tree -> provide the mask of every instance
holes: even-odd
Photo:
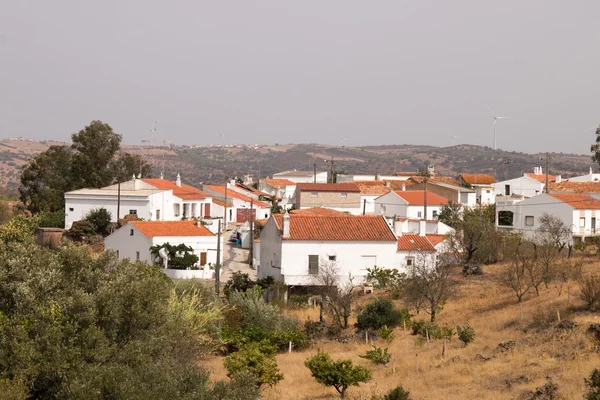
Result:
[[[569,248],[569,256],[571,255],[572,243],[570,243],[570,233],[569,229],[559,217],[547,213],[543,213],[539,220],[540,223],[539,234],[541,241],[547,245],[555,247],[558,253],[561,253],[567,244]]]
[[[141,156],[120,152],[121,136],[113,132],[110,126],[99,121],[92,121],[88,126],[72,136],[73,143],[71,147],[63,146],[52,146],[47,150],[39,154],[24,167],[21,176],[21,183],[19,188],[20,198],[27,209],[34,213],[59,211],[64,209],[64,192],[84,188],[98,188],[131,178],[135,174],[140,174],[144,177],[150,173],[151,167]]]
[[[509,251],[512,255],[504,270],[501,274],[499,280],[500,284],[509,288],[516,294],[520,308],[520,317],[522,320],[522,298],[533,287],[531,279],[528,272],[531,269],[530,264],[536,262],[531,255],[527,253],[524,246],[521,234],[514,234],[506,239],[507,244],[511,249]]]
[[[495,261],[496,257],[497,249],[496,231],[494,226],[495,210],[494,205],[475,208],[465,208],[463,211],[462,219],[453,221],[455,230],[449,239],[453,251],[458,254],[463,254],[463,261],[466,265],[472,262],[490,262]]]
[[[413,264],[409,269],[409,273],[407,279],[407,286],[413,287],[415,292],[419,294],[428,307],[428,311],[431,316],[431,322],[434,322],[437,314],[441,307],[450,296],[454,294],[456,286],[452,277],[456,263],[454,257],[447,255],[441,255],[437,261],[435,254],[421,253],[416,256]]]
[[[168,254],[168,268],[175,269],[184,269],[193,268],[199,260],[199,257],[193,253],[193,248],[184,244],[172,245],[168,242],[161,245],[152,246],[150,249],[152,256],[156,258],[159,257],[159,253],[160,249],[165,248]]]
[[[51,146],[50,148],[34,157],[23,169],[20,179],[21,183],[19,187],[20,199],[29,211],[34,213],[59,211],[64,209],[64,193],[75,188],[72,178],[72,164],[73,152],[69,147],[63,146]]]
[[[585,302],[587,306],[590,310],[595,311],[597,306],[600,302],[600,275],[593,275],[583,276],[579,279],[580,293],[580,298]]]
[[[228,371],[228,376],[232,377],[242,372],[246,372],[252,374],[255,378],[255,385],[259,388],[264,385],[273,386],[283,379],[283,374],[280,373],[275,356],[276,351],[276,347],[259,343],[252,342],[246,344],[238,351],[225,358],[224,363]]]
[[[462,220],[462,211],[461,213],[462,208],[460,204],[456,204],[451,202],[447,205],[443,206],[437,219],[442,222],[451,227],[455,228],[459,227]]]
[[[588,390],[585,396],[585,400],[600,400],[600,370],[595,368],[591,373],[589,379],[585,378],[584,379],[585,384]]]
[[[397,326],[402,322],[403,316],[401,311],[397,310],[394,304],[391,300],[381,297],[380,297],[367,304],[357,317],[357,327],[364,330],[369,329],[373,329],[377,330],[385,326],[392,328]]]
[[[212,334],[206,325],[219,316],[219,310],[209,307],[205,301],[182,301],[187,295],[172,296],[174,284],[157,268],[141,262],[119,261],[113,252],[92,255],[86,246],[68,246],[55,251],[28,243],[0,244],[0,386],[20,390],[27,398],[46,399],[58,398],[99,400],[109,398],[132,399],[206,399],[212,396],[208,375],[197,363],[202,362],[204,340],[199,336]]]
[[[591,145],[590,151],[593,153],[591,159],[592,157],[592,160],[600,165],[600,125],[596,128],[595,135],[596,133],[596,138],[595,142],[597,143]]]
[[[347,283],[341,283],[339,277],[339,269],[336,262],[328,260],[326,261],[322,260],[319,267],[319,271],[315,278],[316,284],[321,286],[323,298],[322,304],[327,312],[332,316],[334,323],[343,328],[348,328],[348,320],[352,311],[352,305],[355,300],[356,294],[352,276],[349,274]]]
[[[353,366],[352,360],[343,360],[333,361],[328,353],[321,352],[309,358],[305,362],[305,366],[311,371],[311,375],[320,383],[326,386],[333,386],[343,399],[349,386],[359,386],[360,383],[364,383],[370,381],[372,377],[370,371],[361,366]]]

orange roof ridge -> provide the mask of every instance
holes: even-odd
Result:
[[[166,236],[216,236],[203,225],[197,226],[196,221],[130,221],[129,223],[134,226],[147,237]]]

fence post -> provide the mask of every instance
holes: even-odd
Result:
[[[418,374],[419,371],[419,364],[418,353],[416,353],[416,370]]]
[[[289,345],[288,352],[290,355],[292,352],[292,341],[289,341]]]
[[[557,310],[557,315],[558,323],[559,323],[561,322],[560,311],[561,310]]]
[[[447,348],[446,346],[447,346],[446,342],[446,338],[444,335],[444,339],[442,353],[442,357],[445,361]]]

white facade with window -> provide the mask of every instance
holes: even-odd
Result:
[[[375,214],[383,215],[388,218],[399,217],[413,219],[423,219],[424,208],[424,204],[410,204],[395,192],[392,191],[384,195],[380,196],[374,200],[375,206]],[[427,204],[427,215],[425,219],[430,220],[435,220],[441,212],[443,205],[437,204]]]
[[[545,184],[527,176],[523,176],[521,177],[499,182],[493,184],[494,191],[495,195],[501,195],[505,196],[518,195],[529,197],[533,197],[543,193]]]

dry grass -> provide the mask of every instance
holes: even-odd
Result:
[[[349,399],[370,399],[373,394],[381,394],[400,384],[412,394],[414,399],[510,399],[518,396],[520,392],[543,385],[548,377],[558,384],[562,395],[567,399],[582,398],[585,390],[583,378],[588,376],[592,369],[599,366],[600,357],[585,329],[590,322],[598,322],[598,315],[580,311],[569,317],[580,324],[573,332],[561,337],[552,329],[535,328],[532,324],[543,313],[549,314],[555,326],[557,309],[562,310],[563,320],[567,304],[566,288],[560,298],[553,288],[542,290],[538,298],[533,291],[524,301],[524,322],[519,321],[519,307],[513,293],[497,284],[494,280],[502,266],[490,266],[485,269],[486,275],[462,280],[459,295],[448,302],[438,319],[439,325],[452,327],[468,322],[476,331],[476,340],[466,348],[456,338],[448,343],[448,353],[445,360],[441,358],[442,341],[434,340],[427,344],[419,344],[417,338],[399,328],[396,332],[396,340],[388,347],[393,357],[388,367],[376,366],[358,356],[371,347],[358,339],[345,344],[331,341],[318,342],[311,350],[277,355],[279,366],[285,377],[276,387],[265,389],[262,397],[266,399],[339,399],[334,389],[318,385],[304,365],[304,360],[321,349],[330,353],[333,358],[350,358],[357,364],[368,367],[374,375],[370,383],[348,389]],[[211,370],[213,379],[224,379],[226,375],[221,356],[208,361],[206,366]],[[319,318],[316,309],[289,312],[301,321]],[[499,343],[510,340],[518,342],[514,350],[499,353],[496,349]],[[576,294],[576,284],[571,283],[571,304],[581,306]],[[478,353],[492,358],[487,361],[479,360]],[[597,268],[598,264],[587,263],[586,269]],[[417,353],[421,371],[416,371]],[[361,297],[361,303],[368,301],[370,296]],[[418,316],[427,319],[427,314]],[[450,360],[458,356],[460,360]]]

